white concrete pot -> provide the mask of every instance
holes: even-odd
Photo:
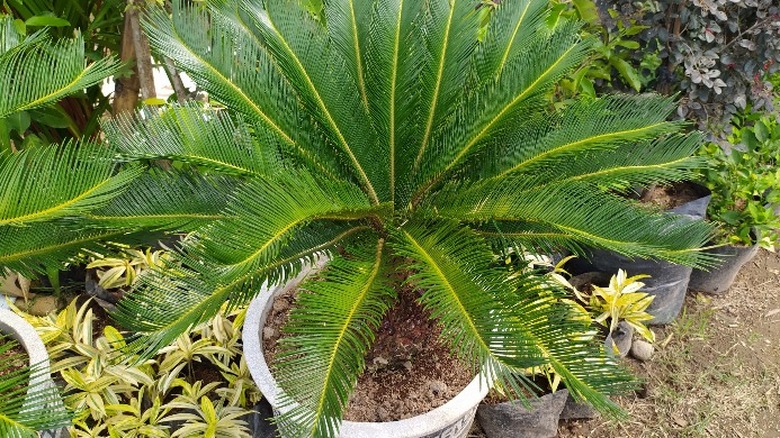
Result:
[[[426,413],[411,418],[389,422],[359,422],[343,421],[340,431],[340,438],[465,438],[471,428],[479,403],[486,395],[492,383],[491,379],[482,374],[476,377],[459,393],[445,404]],[[245,357],[253,379],[274,410],[275,414],[280,414],[279,404],[282,392],[271,373],[263,353],[262,342],[262,330],[275,297],[297,286],[304,277],[312,271],[306,271],[285,285],[269,289],[264,287],[260,294],[252,302],[248,308],[243,330],[243,345]]]
[[[30,388],[42,387],[38,385],[55,385],[51,377],[50,369],[49,356],[47,351],[40,337],[37,333],[33,326],[12,311],[6,308],[0,308],[0,332],[16,340],[26,351],[29,357],[30,365],[33,369],[30,378]],[[41,436],[46,438],[51,437],[57,438],[67,436],[67,429],[53,430],[41,431]],[[51,408],[63,409],[61,400],[52,400],[52,404],[57,403]]]

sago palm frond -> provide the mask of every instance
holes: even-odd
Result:
[[[350,261],[338,256],[331,262],[321,278],[303,283],[297,307],[290,315],[290,322],[284,329],[289,335],[281,343],[282,352],[277,356],[274,367],[282,378],[280,385],[294,389],[286,395],[281,404],[291,406],[291,411],[281,419],[294,428],[298,425],[304,425],[303,433],[318,435],[336,436],[349,396],[356,383],[354,376],[361,374],[365,367],[364,357],[385,312],[396,295],[389,285],[387,255],[384,239],[379,239],[375,248],[362,248],[358,251],[351,251],[354,255]]]
[[[56,101],[68,95],[73,94],[99,82],[117,71],[120,64],[113,58],[106,58],[86,65],[83,38],[79,35],[73,38],[54,42],[42,31],[25,38],[18,34],[14,27],[13,18],[6,16],[0,16],[0,34],[3,38],[0,42],[0,79],[4,85],[3,94],[0,98],[0,119],[17,112],[37,108]]]
[[[534,174],[541,172],[565,172],[569,164],[587,162],[591,158],[578,160],[574,158],[601,150],[610,150],[622,145],[634,144],[678,130],[681,123],[666,121],[676,107],[671,99],[655,96],[611,96],[606,98],[576,103],[568,107],[553,119],[534,119],[526,125],[522,119],[514,121],[521,136],[511,137],[508,143],[491,145],[484,154],[497,159],[495,177],[500,179],[508,176]]]
[[[0,225],[20,226],[25,224],[75,216],[104,205],[114,197],[125,190],[130,182],[142,173],[139,166],[127,166],[121,169],[113,162],[111,149],[86,142],[71,142],[61,146],[48,146],[0,156]]]
[[[262,147],[258,135],[251,135],[247,125],[242,123],[237,124],[223,112],[201,108],[196,105],[191,104],[180,107],[173,107],[162,110],[146,110],[136,118],[123,118],[115,119],[105,125],[106,135],[123,156],[128,156],[135,160],[142,159],[150,160],[169,159],[217,171],[222,174],[241,176],[260,176],[272,174],[278,169],[280,157],[274,148]],[[233,147],[224,147],[225,140],[230,140]]]
[[[114,229],[136,229],[193,231],[218,220],[227,219],[227,214],[223,211],[240,183],[227,178],[204,176],[196,173],[153,169],[128,184],[124,192],[113,198],[104,206],[92,210],[85,215],[96,227]]]
[[[657,256],[676,263],[705,266],[713,263],[713,259],[691,248],[702,245],[711,234],[710,228],[697,221],[685,217],[648,212],[609,193],[598,192],[591,189],[587,183],[566,181],[562,184],[550,184],[518,190],[524,183],[517,180],[507,179],[496,185],[470,189],[453,190],[451,196],[443,196],[433,202],[435,210],[443,216],[478,223],[494,221],[498,223],[505,222],[516,230],[526,223],[535,228],[539,225],[547,226],[549,230],[558,232],[570,239],[589,246],[608,248],[631,257],[649,258]]]
[[[238,10],[240,2],[225,2],[211,14],[199,7],[176,8],[171,18],[163,11],[157,11],[149,14],[147,23],[156,29],[149,33],[150,40],[163,55],[180,62],[179,67],[184,70],[203,87],[208,88],[210,95],[217,100],[226,104],[252,122],[255,134],[268,147],[276,146],[310,165],[320,173],[330,175],[341,174],[345,164],[335,153],[331,144],[318,141],[316,127],[300,108],[296,100],[294,91],[276,67],[273,60],[254,34],[255,23],[250,24],[245,21],[245,12]],[[192,32],[191,29],[208,29],[208,32]]]
[[[65,408],[58,388],[51,380],[45,377],[42,364],[28,364],[20,365],[19,361],[28,357],[19,355],[10,350],[18,343],[3,335],[0,337],[4,342],[0,349],[0,369],[3,378],[0,382],[0,436],[12,438],[35,438],[39,436],[39,431],[50,429],[58,429],[69,425],[73,414]]]
[[[29,277],[34,277],[38,274],[45,273],[53,268],[58,269],[66,262],[70,261],[75,262],[85,259],[88,252],[101,252],[105,250],[107,242],[114,242],[136,243],[145,241],[144,237],[125,230],[75,227],[70,223],[53,222],[35,223],[20,227],[7,225],[0,227],[0,266],[19,272]]]

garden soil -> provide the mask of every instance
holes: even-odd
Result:
[[[376,338],[366,357],[366,370],[360,377],[349,402],[345,416],[345,420],[376,422],[393,421],[411,417],[427,412],[446,403],[467,386],[474,376],[471,370],[452,355],[450,350],[441,339],[441,328],[430,319],[429,313],[416,303],[417,292],[405,288],[399,295],[399,299],[387,313],[376,334]],[[288,321],[290,308],[295,305],[297,291],[293,289],[276,298],[266,326],[263,331],[263,346],[266,357],[274,358],[280,351],[277,341],[284,336],[282,328]]]
[[[630,358],[624,359],[626,363],[644,383],[642,392],[613,398],[630,416],[619,422],[603,418],[560,422],[558,436],[562,438],[602,437],[609,438],[699,437],[780,438],[780,255],[761,250],[757,256],[745,266],[728,292],[719,296],[710,296],[689,291],[683,313],[673,324],[653,328],[657,337],[655,356],[648,362],[642,363]],[[485,437],[476,424],[469,436],[473,438]]]

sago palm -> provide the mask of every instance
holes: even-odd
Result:
[[[330,260],[317,280],[300,285],[305,291],[291,315],[290,334],[275,373],[293,408],[280,420],[302,436],[335,436],[373,334],[396,295],[395,270],[411,272],[410,280],[421,292],[419,300],[442,326],[442,336],[462,360],[522,393],[525,368],[551,366],[575,396],[606,410],[616,409],[604,395],[626,388],[626,377],[585,334],[591,329],[550,294],[539,294],[541,280],[533,275],[511,275],[496,266],[496,251],[502,247],[567,248],[579,253],[589,246],[611,249],[632,257],[657,258],[694,266],[708,263],[699,249],[712,234],[704,224],[648,211],[620,196],[629,187],[689,178],[699,134],[681,135],[681,123],[667,121],[675,103],[657,96],[617,96],[574,103],[559,111],[550,110],[548,96],[556,81],[585,58],[590,44],[578,38],[576,23],[560,22],[549,28],[545,0],[505,0],[494,11],[486,33],[480,40],[478,2],[465,0],[326,0],[323,11],[314,17],[294,0],[214,2],[175,2],[172,13],[159,10],[148,15],[145,25],[153,48],[174,61],[229,112],[190,106],[171,108],[111,124],[105,130],[117,156],[127,163],[110,171],[113,179],[164,158],[205,176],[157,170],[118,184],[123,189],[67,215],[68,223],[81,222],[101,232],[127,232],[130,225],[149,230],[192,230],[167,269],[142,276],[139,286],[121,302],[115,315],[121,324],[138,332],[134,350],[146,355],[172,342],[180,333],[212,316],[227,299],[235,306],[249,301],[265,283],[284,282],[323,252]],[[141,186],[143,179],[171,181],[175,190],[158,183]]]

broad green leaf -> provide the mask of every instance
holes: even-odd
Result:
[[[622,79],[637,92],[641,91],[642,83],[641,78],[636,70],[626,60],[613,56],[609,58],[610,64],[618,71]]]
[[[61,18],[51,15],[39,15],[28,18],[25,22],[25,25],[29,27],[70,27],[71,23],[65,19]]]

